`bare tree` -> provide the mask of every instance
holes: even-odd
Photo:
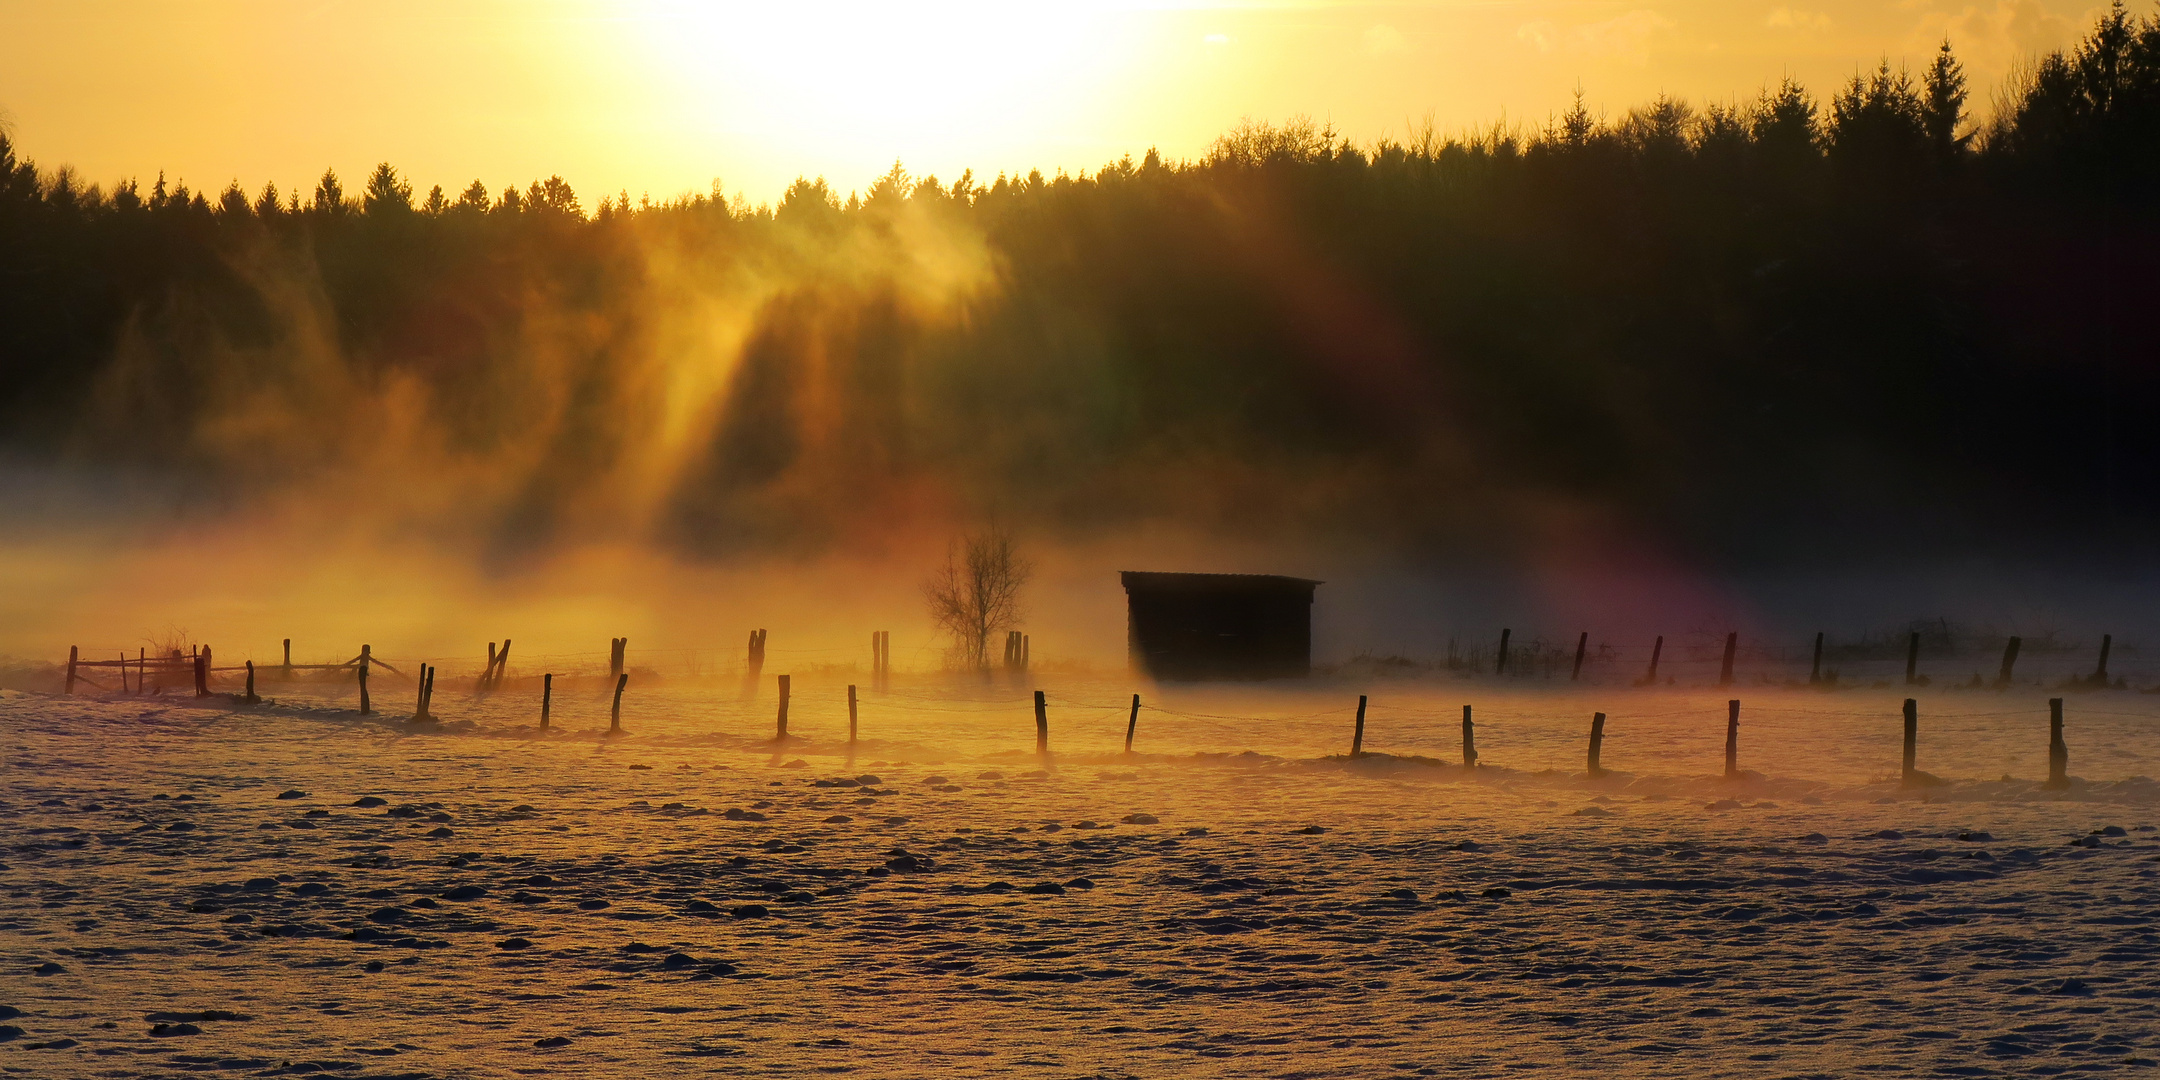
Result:
[[[1018,555],[1012,536],[995,525],[981,533],[970,534],[948,546],[947,562],[924,582],[923,589],[933,623],[953,637],[959,661],[970,670],[986,670],[989,665],[986,646],[994,634],[1013,627],[1019,619],[1019,594],[1032,572],[1032,566]]]

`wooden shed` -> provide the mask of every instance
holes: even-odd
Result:
[[[1178,680],[1250,680],[1307,676],[1310,672],[1312,603],[1319,581],[1271,575],[1147,572],[1125,571],[1120,576],[1128,597],[1128,639],[1130,660],[1139,671],[1156,678]]]

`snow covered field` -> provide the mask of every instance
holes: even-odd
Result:
[[[2068,696],[2071,792],[2045,792],[2048,691],[1921,690],[1919,766],[1944,784],[1898,787],[1901,689],[1522,689],[1471,680],[1338,681],[1281,689],[1147,689],[1133,757],[1120,754],[1132,687],[1116,679],[1044,676],[1037,683],[953,686],[914,680],[861,698],[861,742],[848,757],[843,683],[797,677],[788,743],[774,746],[772,686],[747,703],[726,683],[633,681],[615,739],[599,680],[557,680],[553,730],[537,732],[537,688],[522,680],[489,697],[443,679],[433,727],[409,726],[409,692],[378,678],[375,718],[356,715],[350,694],[266,684],[264,705],[185,697],[95,699],[0,691],[0,1070],[27,1076],[1011,1075],[1048,1077],[1493,1075],[1520,1070],[1636,1076],[2028,1075],[2149,1070],[2160,1057],[2160,894],[2160,698],[2114,690]],[[1721,778],[1727,697],[1743,698],[1739,782]],[[1592,710],[1609,713],[1603,779],[1585,777],[1582,745]],[[1460,761],[1461,705],[1473,704],[1483,768],[1466,775]],[[1048,691],[1051,759],[1036,758],[1030,689]],[[1357,693],[1371,692],[1363,760],[1345,761]]]

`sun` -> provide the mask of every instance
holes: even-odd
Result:
[[[666,81],[691,128],[807,151],[805,160],[908,158],[932,161],[1006,146],[1039,145],[1041,133],[1081,123],[1107,103],[1127,14],[1112,6],[941,0],[909,4],[855,0],[817,2],[734,5],[646,2],[623,7],[640,43],[634,63],[651,66],[644,75]]]

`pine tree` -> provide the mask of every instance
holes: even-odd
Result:
[[[326,169],[315,190],[311,210],[320,215],[336,215],[344,213],[347,208],[341,183],[333,169]]]
[[[371,216],[411,213],[413,190],[411,184],[401,178],[388,162],[379,164],[370,175],[363,191],[363,211]]]
[[[1923,118],[1929,141],[1939,161],[1949,163],[1961,157],[1971,134],[1959,135],[1958,131],[1964,120],[1964,106],[1969,96],[1967,79],[1961,65],[1954,56],[1950,42],[1946,37],[1924,78]]]

